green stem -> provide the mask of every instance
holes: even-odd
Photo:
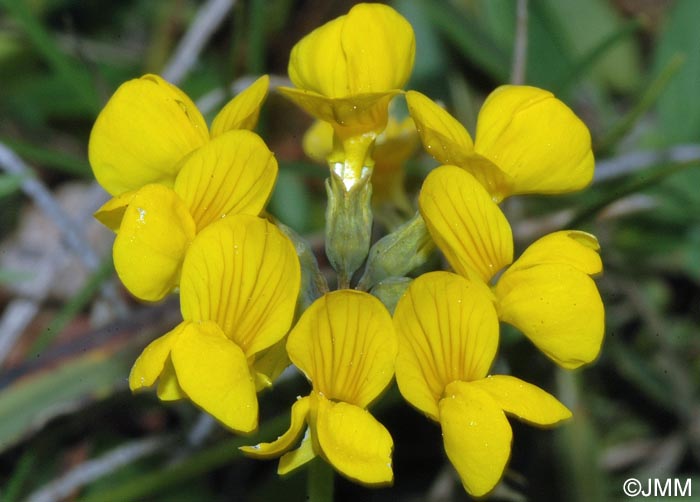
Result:
[[[573,70],[551,87],[559,97],[567,95],[573,86],[577,84],[585,73],[617,44],[629,38],[637,32],[642,26],[641,20],[635,19],[625,23],[617,30],[604,39],[596,46],[584,55],[577,63]]]
[[[254,437],[239,437],[221,442],[211,447],[194,454],[182,463],[160,469],[157,468],[140,476],[134,477],[108,490],[95,491],[82,498],[80,502],[97,502],[107,500],[118,500],[123,502],[147,500],[167,487],[175,486],[189,481],[215,469],[230,464],[243,457],[238,447],[248,444],[254,444],[258,441],[281,433],[289,419],[287,414],[283,414],[261,424],[259,431]]]
[[[308,470],[307,493],[307,500],[310,502],[332,502],[334,489],[334,472],[330,465],[322,459],[317,457],[309,465]]]
[[[41,334],[32,345],[30,352],[33,357],[45,349],[51,342],[80,312],[93,298],[102,285],[114,272],[114,267],[111,259],[107,259],[100,266],[88,279],[83,287],[70,300],[52,320],[48,326]]]
[[[603,209],[612,203],[624,197],[657,185],[663,180],[677,173],[696,166],[700,165],[699,159],[693,159],[689,161],[665,165],[658,168],[647,171],[638,175],[630,182],[618,187],[603,198],[583,207],[563,228],[577,228],[593,218]]]
[[[657,77],[649,85],[639,101],[629,113],[615,124],[609,133],[600,141],[595,149],[598,155],[608,151],[632,129],[642,115],[648,111],[657,100],[667,86],[671,79],[680,70],[686,58],[681,54],[676,54],[668,63]]]

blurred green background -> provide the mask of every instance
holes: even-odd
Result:
[[[211,118],[217,107],[263,72],[272,74],[274,83],[284,82],[290,49],[305,33],[349,9],[354,2],[337,0],[157,1],[0,0],[0,501],[61,500],[105,501],[306,500],[306,471],[279,480],[275,463],[243,459],[235,446],[273,438],[287,426],[289,405],[308,388],[301,378],[289,378],[261,397],[262,421],[258,438],[237,438],[209,421],[189,403],[162,404],[151,394],[132,396],[126,387],[129,368],[145,344],[177,323],[177,300],[151,307],[133,302],[114,279],[110,253],[111,235],[92,220],[91,214],[107,197],[94,183],[85,155],[90,129],[98,111],[122,81],[150,72],[163,73],[182,87]],[[510,467],[493,500],[583,502],[628,500],[621,487],[626,478],[692,480],[693,496],[700,496],[700,166],[700,2],[691,0],[529,0],[528,4],[525,83],[550,89],[576,111],[591,129],[597,161],[596,178],[589,190],[563,197],[517,197],[505,204],[520,250],[546,232],[566,227],[588,230],[600,238],[605,274],[597,281],[606,305],[607,329],[602,355],[596,363],[571,373],[557,369],[518,334],[504,330],[498,366],[553,392],[574,411],[575,419],[554,431],[541,431],[514,421],[514,445]],[[511,80],[517,0],[401,0],[391,3],[413,23],[417,40],[416,64],[409,86],[441,101],[472,133],[480,103],[493,88]],[[439,429],[401,401],[394,387],[372,411],[394,435],[395,487],[371,490],[336,479],[336,500],[468,501],[443,454]],[[280,175],[269,211],[310,240],[322,256],[324,171],[305,157],[299,143],[311,120],[274,92],[268,97],[258,129],[280,161]],[[414,198],[422,176],[436,163],[421,154],[407,165],[409,191]],[[202,36],[192,64],[178,64],[181,44],[192,36]]]

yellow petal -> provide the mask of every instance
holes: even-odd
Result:
[[[474,153],[463,159],[459,165],[475,177],[491,196],[494,202],[499,203],[505,198],[512,194],[513,181],[507,173],[501,170],[490,160],[476,153]]]
[[[375,168],[372,179],[373,185],[375,185],[376,177],[378,173],[383,173],[396,175],[399,170],[403,168],[404,163],[412,157],[420,144],[419,137],[414,121],[410,116],[400,122],[390,115],[386,128],[377,138],[372,156],[375,162]]]
[[[499,319],[520,329],[537,347],[558,364],[570,370],[595,360],[600,350],[604,332],[604,308],[594,281],[586,274],[568,264],[545,264],[524,269],[508,270],[499,280],[495,289],[498,300]]]
[[[289,69],[290,78],[296,87],[332,98],[397,89],[403,87],[410,75],[415,53],[415,42],[412,28],[406,20],[390,7],[379,4],[359,4],[352,8],[348,14],[335,19],[316,29],[295,45],[290,56]]]
[[[317,28],[299,41],[292,49],[288,67],[288,72],[291,80],[296,87],[314,92],[327,97],[339,97],[348,95],[348,70],[346,61],[342,51],[341,41],[342,27],[346,16],[342,16]]]
[[[200,231],[209,224],[230,214],[241,214],[259,215],[270,197],[277,175],[277,163],[273,155],[261,138],[252,132],[240,130],[226,132],[190,155],[184,164],[175,182],[175,191],[187,205]]]
[[[350,94],[355,94],[402,88],[410,77],[415,55],[415,39],[412,27],[403,17],[390,7],[380,4],[361,3],[354,6],[348,13],[342,27],[341,40],[342,50],[347,62],[348,89]]]
[[[327,159],[333,148],[333,128],[331,124],[317,119],[305,133],[302,140],[302,147],[305,154],[313,160],[321,164],[325,164]]]
[[[406,97],[409,111],[416,123],[425,150],[439,162],[443,164],[456,165],[466,170],[480,182],[487,190],[495,201],[499,202],[512,191],[512,181],[509,175],[500,169],[491,161],[475,152],[471,137],[465,128],[445,110],[424,95],[414,91],[408,91]]]
[[[454,270],[465,277],[477,279],[487,282],[506,265],[511,263],[513,255],[513,240],[510,225],[501,211],[483,187],[469,173],[455,166],[442,166],[432,171],[423,183],[419,198],[420,210],[432,237]]]
[[[564,104],[547,91],[527,86],[501,86],[491,93],[485,102],[478,116],[475,150],[495,164],[513,180],[512,194],[527,193],[555,194],[579,190],[588,185],[592,180],[594,164],[590,134],[584,123]]]
[[[254,367],[255,371],[260,375],[264,376],[264,379],[269,383],[266,387],[272,384],[290,364],[286,349],[286,339],[283,338],[269,348],[263,351],[256,356]]]
[[[157,395],[160,400],[165,401],[177,401],[188,397],[179,385],[173,364],[171,358],[168,358],[161,374],[158,380]]]
[[[226,104],[213,120],[211,127],[211,137],[214,138],[222,134],[227,131],[239,129],[245,129],[250,130],[254,129],[258,121],[260,110],[269,90],[269,75],[263,75],[247,88]]]
[[[155,75],[146,75],[140,78],[128,81],[120,86],[99,115],[91,132],[89,146],[89,160],[96,178],[106,191],[113,195],[140,188],[144,185],[156,182],[172,186],[175,178],[180,160],[186,155],[206,142],[209,136],[206,123],[194,104],[182,91]]]
[[[137,191],[133,190],[122,194],[109,200],[94,213],[94,217],[105,226],[116,233],[118,232],[122,220],[127,207],[133,199]]]
[[[499,407],[507,413],[515,416],[522,420],[534,425],[547,426],[554,425],[561,421],[571,418],[571,412],[553,396],[536,386],[509,375],[494,375],[481,380],[474,381],[469,384],[486,392],[492,397]]]
[[[440,421],[443,435],[445,450],[449,459],[457,471],[467,492],[476,497],[480,497],[490,492],[501,478],[510,455],[512,435],[512,430],[503,412],[491,396],[470,382],[454,382],[446,388],[446,396],[440,402]]]
[[[323,393],[327,398],[347,402],[363,408],[369,405],[386,387],[393,377],[397,346],[397,342],[390,314],[379,300],[367,293],[351,290],[339,290],[325,295],[315,301],[302,315],[288,337],[287,348],[290,359],[312,381],[314,390]]]
[[[393,441],[387,429],[363,408],[343,402],[333,402],[319,395],[318,409],[315,424],[319,446],[328,462],[339,472],[352,480],[369,485],[386,485],[393,483],[392,459]]]
[[[489,290],[483,284],[469,281],[457,275],[446,272],[435,272],[422,275],[413,281],[405,294],[399,301],[394,314],[394,323],[399,341],[399,352],[396,363],[396,379],[401,393],[407,401],[433,419],[438,421],[438,403],[447,385],[456,380],[468,381],[483,378],[487,373],[494,359],[498,343],[498,321]]]
[[[307,417],[309,410],[310,399],[308,396],[296,401],[291,408],[291,421],[289,429],[281,436],[274,441],[269,443],[263,443],[253,446],[245,446],[238,448],[247,455],[256,458],[264,459],[277,457],[291,449],[298,439],[306,423]]]
[[[349,137],[371,131],[379,132],[385,128],[388,120],[388,105],[392,98],[401,91],[397,90],[359,94],[347,97],[337,98],[329,98],[312,91],[283,87],[278,87],[278,91],[308,113],[318,119],[331,123],[338,132],[344,137]]]
[[[148,345],[137,359],[131,371],[129,378],[129,387],[133,391],[152,386],[161,374],[170,354],[173,345],[185,327],[187,323],[181,323],[169,332],[153,341]]]
[[[308,430],[299,447],[296,449],[284,454],[280,459],[277,472],[280,475],[285,475],[293,471],[317,457],[313,447],[313,442],[311,438],[309,428]]]
[[[182,200],[170,189],[162,185],[152,184],[144,187],[137,192],[124,212],[120,228],[114,243],[113,255],[116,272],[126,287],[135,297],[148,301],[159,301],[177,285],[185,253],[195,234],[195,224]]]
[[[426,96],[416,91],[407,91],[406,96],[409,111],[415,123],[424,147],[429,154],[442,164],[454,164],[462,166],[473,151],[473,142],[467,130],[445,110]]]
[[[170,354],[180,387],[193,402],[234,431],[245,433],[251,432],[257,428],[258,414],[258,405],[254,382],[244,353],[236,344],[226,337],[219,327],[212,322],[189,323],[179,336]]]
[[[602,272],[602,262],[599,255],[600,246],[595,236],[586,232],[571,230],[564,230],[549,234],[541,238],[528,247],[524,252],[513,264],[509,270],[515,271],[543,264],[567,264],[589,275],[595,275]]]
[[[260,218],[242,215],[233,215],[213,224],[202,231],[191,245],[184,263],[180,285],[182,317],[187,320],[212,320],[250,357],[279,341],[288,331],[292,322],[300,285],[300,266],[293,244],[273,224]]]

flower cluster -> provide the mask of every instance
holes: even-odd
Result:
[[[209,127],[186,94],[153,74],[124,83],[98,116],[90,140],[89,156],[96,178],[113,197],[95,216],[116,233],[113,251],[116,271],[127,289],[138,299],[157,302],[173,291],[179,294],[183,322],[147,346],[134,365],[128,382],[133,391],[156,385],[161,400],[188,399],[237,433],[250,433],[258,428],[258,392],[270,386],[291,361],[310,383],[309,394],[292,404],[290,428],[275,441],[241,448],[251,458],[280,458],[278,472],[283,475],[319,456],[346,478],[371,486],[393,483],[391,433],[368,410],[395,378],[404,400],[441,426],[446,453],[468,493],[478,497],[489,493],[500,480],[510,456],[512,432],[507,415],[537,426],[551,426],[571,417],[570,411],[549,393],[512,375],[490,374],[498,350],[500,322],[511,324],[557,365],[571,370],[596,359],[604,333],[604,307],[592,277],[603,271],[595,236],[569,229],[542,236],[515,259],[512,226],[498,205],[507,197],[521,194],[558,194],[583,189],[592,179],[594,163],[588,130],[569,108],[547,91],[527,86],[501,86],[487,97],[479,114],[475,138],[445,110],[417,91],[403,91],[412,70],[416,43],[411,25],[393,9],[383,4],[357,4],[349,13],[316,29],[293,48],[288,69],[294,87],[278,90],[318,120],[303,140],[307,153],[329,165],[326,253],[337,274],[337,290],[330,292],[307,243],[263,212],[277,177],[277,161],[262,139],[253,132],[270,81],[263,76],[224,107]],[[424,179],[415,210],[403,187],[403,164],[420,143],[441,164]],[[384,204],[396,208],[401,221],[379,220],[392,231],[371,245],[373,216]],[[432,271],[413,278],[409,276],[438,248],[452,271]],[[391,100],[404,94],[410,117],[398,118],[388,112]]]

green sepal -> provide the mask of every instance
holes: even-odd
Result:
[[[339,276],[339,288],[347,288],[354,273],[366,259],[369,249],[373,216],[371,206],[372,187],[370,181],[371,171],[348,188],[340,176],[331,170],[331,176],[326,181],[326,187],[328,202],[326,213],[326,253],[331,264]]]
[[[383,237],[372,246],[364,273],[358,284],[358,289],[367,290],[376,284],[389,277],[400,277],[405,275],[426,262],[435,248],[435,245],[420,214],[416,213],[413,218],[402,225],[393,232]]]
[[[370,293],[376,297],[382,302],[389,312],[393,315],[394,311],[399,300],[403,295],[413,279],[406,277],[390,277],[380,282],[371,289]]]

